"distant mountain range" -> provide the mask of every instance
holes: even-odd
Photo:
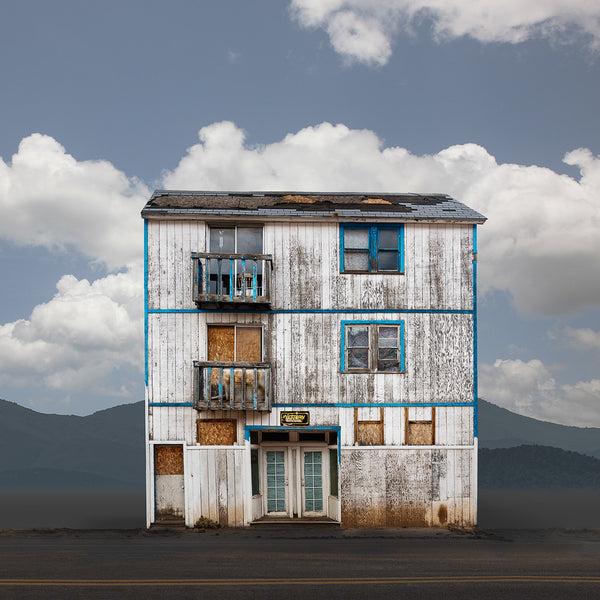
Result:
[[[144,455],[144,407],[143,402],[118,406],[83,417],[40,413],[11,402],[0,400],[0,489],[55,488],[99,488],[104,489],[143,488],[145,476]]]
[[[600,459],[574,452],[552,447],[535,445],[522,445],[517,447],[498,449],[480,449],[478,458],[479,476],[479,487],[491,489],[539,489],[568,488],[600,488]]]
[[[143,489],[145,473],[144,458],[144,413],[143,402],[123,405],[100,411],[86,417],[43,414],[0,399],[0,490],[29,489]],[[480,399],[479,408],[479,462],[481,487],[511,488],[600,487],[600,428],[582,428],[559,425],[521,416]]]
[[[492,449],[499,448],[508,448],[523,445],[537,445],[554,447],[581,453],[600,458],[600,428],[586,428],[566,426],[525,417],[480,399],[479,404],[479,447]]]

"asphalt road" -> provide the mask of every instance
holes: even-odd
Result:
[[[159,598],[261,599],[378,598],[525,598],[529,599],[566,598],[570,600],[600,598],[600,530],[502,530],[467,533],[438,530],[361,530],[288,528],[284,529],[221,530],[91,531],[61,530],[0,530],[0,598],[35,599]]]

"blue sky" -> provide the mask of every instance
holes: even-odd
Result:
[[[46,412],[82,414],[143,398],[143,353],[141,268],[142,224],[138,214],[153,188],[354,190],[358,191],[447,192],[490,218],[480,230],[480,390],[482,397],[524,414],[568,424],[600,426],[600,260],[600,118],[600,7],[584,0],[473,2],[462,0],[311,0],[202,3],[189,1],[109,0],[101,2],[23,0],[4,7],[0,31],[3,84],[0,127],[0,272],[4,281],[0,305],[0,397]]]

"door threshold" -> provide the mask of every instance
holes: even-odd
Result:
[[[162,520],[157,520],[151,523],[150,527],[151,529],[168,528],[185,528],[185,523],[184,519],[160,519]]]
[[[273,525],[315,525],[340,526],[340,522],[328,517],[303,517],[299,518],[279,517],[265,516],[251,522],[250,526]]]

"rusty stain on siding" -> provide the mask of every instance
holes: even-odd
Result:
[[[438,512],[438,518],[439,522],[441,525],[445,525],[448,519],[448,513],[447,508],[445,504],[441,504],[439,507]]]

